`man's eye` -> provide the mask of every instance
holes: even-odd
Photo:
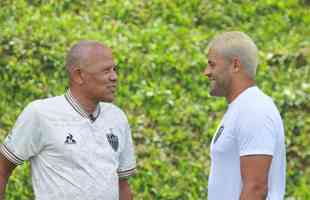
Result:
[[[108,74],[109,72],[109,70],[102,70],[101,72],[104,74]]]
[[[208,65],[212,68],[216,67],[215,66],[215,63],[211,62],[208,62]]]

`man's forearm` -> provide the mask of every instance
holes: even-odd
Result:
[[[10,161],[0,153],[0,200],[4,200],[5,198],[5,191],[7,183],[12,172],[15,169],[16,165]]]
[[[129,185],[127,181],[128,180],[120,180],[119,189],[120,193],[119,198],[119,200],[133,200],[133,196]]]
[[[133,198],[132,194],[130,190],[128,191],[123,191],[125,190],[121,191],[120,192],[120,198],[118,199],[123,200],[133,200]]]
[[[0,177],[0,200],[4,200],[5,198],[4,199],[5,195],[5,191],[7,182],[7,178]]]

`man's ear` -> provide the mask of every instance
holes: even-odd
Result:
[[[233,72],[235,72],[235,73],[240,71],[241,69],[241,65],[239,57],[235,57],[232,59],[233,65]]]
[[[74,68],[71,73],[73,81],[80,85],[83,84],[84,80],[84,75],[81,70],[80,68]]]

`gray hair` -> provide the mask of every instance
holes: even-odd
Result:
[[[244,66],[247,73],[251,78],[255,79],[255,76],[258,63],[258,50],[255,44],[251,38],[247,35],[245,33],[236,31],[231,31],[233,32],[225,32],[215,37],[209,44],[208,48],[214,50],[222,55],[226,59],[230,60],[234,58],[234,57],[238,57],[240,59],[240,63]]]

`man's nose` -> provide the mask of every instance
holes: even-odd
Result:
[[[210,71],[208,66],[207,66],[204,71],[203,73],[204,75],[209,77],[210,75]]]
[[[110,80],[115,81],[117,80],[117,73],[114,71],[113,71],[110,77]]]

